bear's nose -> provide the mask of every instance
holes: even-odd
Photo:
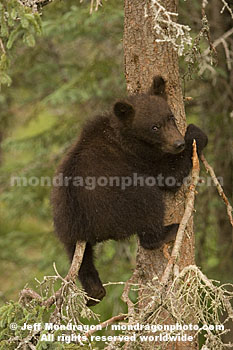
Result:
[[[176,140],[174,143],[174,147],[175,147],[177,151],[182,151],[185,147],[185,141],[183,140]]]

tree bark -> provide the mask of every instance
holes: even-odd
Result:
[[[166,88],[168,98],[168,102],[177,120],[177,126],[184,135],[186,125],[186,121],[182,93],[179,74],[178,58],[177,54],[173,49],[170,43],[156,43],[158,37],[154,29],[153,14],[150,8],[151,1],[145,0],[125,0],[124,48],[125,60],[125,73],[127,85],[127,89],[130,94],[134,94],[147,91],[155,75],[161,75],[167,81]],[[137,269],[139,273],[139,284],[145,284],[150,281],[157,275],[160,279],[164,271],[168,261],[161,250],[148,251],[139,246],[137,254]],[[181,189],[178,194],[174,195],[167,193],[165,195],[165,201],[166,211],[165,224],[175,223],[179,223],[183,214],[184,210],[185,190]],[[185,237],[182,245],[179,263],[179,269],[181,270],[186,266],[194,263],[194,239],[192,222],[192,218],[188,225],[188,233]],[[187,349],[192,350],[197,349],[197,343],[193,341],[193,344],[181,342],[174,344],[169,344],[166,349],[174,349],[179,350]],[[164,0],[163,5],[168,11],[177,12],[177,0]],[[154,343],[151,347],[148,342],[145,346],[146,350],[154,347]],[[142,312],[145,305],[140,305]],[[145,10],[147,14],[145,17]]]

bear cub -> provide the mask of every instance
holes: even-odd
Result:
[[[193,138],[197,143],[198,156],[207,144],[207,137],[199,128],[192,124],[188,126],[184,138],[177,127],[175,118],[167,102],[165,90],[165,82],[162,77],[156,76],[147,94],[141,94],[130,96],[116,102],[111,112],[97,116],[86,124],[78,140],[70,149],[57,170],[57,174],[62,174],[64,181],[63,186],[54,186],[52,193],[52,202],[55,231],[64,245],[71,260],[78,240],[87,242],[79,274],[79,279],[88,296],[100,300],[104,297],[106,293],[93,262],[93,248],[95,244],[109,239],[122,240],[134,234],[138,235],[141,246],[147,249],[159,249],[164,242],[174,239],[179,224],[164,226],[164,213],[163,190],[177,191],[183,180],[190,172],[192,165],[192,148]],[[95,305],[95,301],[89,298],[88,305]],[[151,185],[151,179],[160,179]]]

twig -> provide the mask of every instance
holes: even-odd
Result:
[[[195,189],[199,179],[199,170],[200,172],[199,162],[196,150],[196,142],[194,139],[193,144],[193,156],[192,160],[193,164],[192,173],[191,175],[192,179],[187,199],[185,211],[182,219],[180,223],[176,238],[172,251],[171,256],[161,279],[161,284],[166,284],[168,280],[174,264],[176,263],[179,254],[183,239],[184,233],[185,230],[188,222],[192,214],[194,206],[195,193]]]
[[[86,244],[86,242],[77,242],[75,251],[72,262],[71,266],[67,275],[65,278],[68,281],[74,281],[76,278],[82,262],[83,256],[85,250]]]
[[[178,13],[169,11],[163,5],[163,1],[159,0],[151,0],[149,7],[145,7],[145,17],[148,17],[148,13],[153,12],[154,29],[155,29],[157,37],[156,42],[166,42],[166,43],[170,42],[175,50],[177,51],[179,56],[182,56],[185,48],[185,45],[190,46],[192,45],[192,39],[189,33],[191,29],[189,26],[177,23],[176,18],[178,17]]]
[[[226,59],[227,67],[230,72],[231,70],[231,60],[230,53],[227,43],[223,38],[221,41],[225,51]]]
[[[42,302],[42,299],[40,295],[31,289],[29,288],[24,288],[20,293],[20,297],[19,302],[22,303],[23,299],[26,299],[30,298],[31,299],[35,299],[41,302]]]
[[[227,214],[228,214],[231,225],[233,226],[233,220],[232,215],[233,209],[228,200],[224,192],[222,187],[217,179],[213,169],[208,163],[203,154],[200,157],[203,164],[205,167],[207,172],[209,172],[209,173],[212,178],[220,196],[222,198],[226,205],[227,209]]]
[[[117,281],[119,282],[108,282],[103,284],[104,287],[108,286],[117,285],[125,285],[125,282],[121,281]]]
[[[71,266],[67,275],[63,280],[64,284],[65,283],[75,282],[75,280],[78,274],[82,261],[86,245],[86,242],[82,242],[78,241],[76,245],[76,247]],[[47,300],[43,301],[41,296],[37,293],[31,289],[27,288],[23,289],[20,293],[20,297],[19,301],[22,302],[22,300],[26,299],[35,299],[40,301],[43,306],[49,307],[57,301],[59,301],[59,305],[61,301],[60,299],[62,294],[63,286],[57,291],[50,297]]]
[[[34,337],[35,337],[38,332],[39,331],[35,331],[31,333],[25,338],[21,341],[19,343],[16,349],[14,350],[21,349],[28,349],[29,346],[31,350],[36,350],[36,348],[31,342]],[[16,342],[14,341],[19,341],[19,336],[14,336],[16,337],[10,337],[8,341],[9,341],[10,344]]]
[[[215,287],[211,280],[208,279],[196,265],[190,265],[183,268],[183,269],[177,277],[175,281],[174,279],[173,285],[175,285],[176,281],[176,280],[180,279],[185,276],[187,272],[194,272],[199,278],[211,291],[216,292],[216,285]],[[223,298],[223,303],[227,311],[230,318],[233,319],[233,308],[232,308],[230,300],[227,298]]]
[[[163,247],[163,254],[166,259],[169,260],[171,256],[170,255],[169,250],[168,252],[169,244],[165,243]]]
[[[75,282],[77,275],[81,265],[86,245],[86,242],[77,242],[76,247],[71,266],[67,275],[64,280],[65,284],[67,282]],[[63,285],[55,294],[55,299],[54,296],[53,296],[47,300],[46,305],[46,306],[51,305],[55,302],[56,307],[54,311],[51,316],[50,320],[54,322],[55,324],[55,322],[59,316],[61,311],[63,300]],[[59,273],[55,270],[57,274]]]
[[[222,43],[222,40],[226,40],[227,38],[233,34],[233,28],[230,29],[217,39],[213,42],[212,47],[215,48],[220,44]],[[209,46],[203,53],[203,56],[209,55],[208,54],[210,50]]]
[[[116,316],[115,316],[99,324],[98,326],[101,326],[101,328],[105,328],[114,323],[115,322],[121,321],[125,319],[128,315],[126,314],[121,314]],[[91,335],[97,331],[99,330],[97,329],[93,329],[89,331],[84,335],[87,337],[91,336]]]
[[[233,34],[233,28],[231,28],[222,35],[211,44],[202,54],[202,60],[199,71],[199,75],[202,75],[206,69],[210,70],[211,73],[214,78],[216,74],[216,71],[210,66],[214,63],[212,63],[212,57],[208,56],[211,49],[216,55],[216,47],[221,44],[222,44],[225,51],[226,56],[227,66],[230,71],[231,67],[231,62],[229,56],[230,54],[228,46],[226,39]]]
[[[6,52],[4,45],[1,38],[0,39],[0,47],[3,53],[5,54]]]
[[[229,4],[224,0],[222,0],[223,6],[223,7],[220,12],[222,14],[224,12],[225,8],[228,10],[231,16],[232,19],[233,17],[233,11],[231,9]]]
[[[5,55],[6,51],[1,38],[0,39],[0,47],[3,53],[4,53]]]
[[[129,295],[130,289],[132,284],[137,280],[138,271],[139,270],[135,269],[131,277],[125,284],[125,286],[121,297],[122,301],[123,301],[127,304],[128,308],[128,313],[129,317],[132,317],[134,314],[135,313],[134,308],[134,303],[130,300]]]

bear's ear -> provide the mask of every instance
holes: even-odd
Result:
[[[160,96],[164,98],[165,99],[167,99],[166,93],[165,91],[166,83],[164,79],[160,76],[155,76],[153,79],[153,81],[150,89],[149,90],[149,94],[154,95]]]
[[[135,111],[132,105],[124,101],[119,101],[117,102],[116,102],[113,108],[114,113],[119,119],[123,121],[126,120],[131,119],[134,117],[135,113]]]

